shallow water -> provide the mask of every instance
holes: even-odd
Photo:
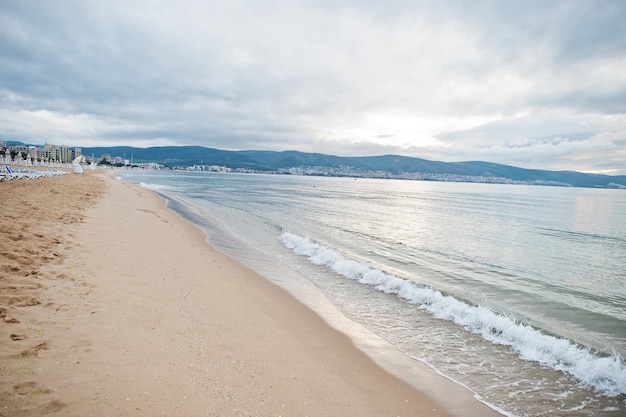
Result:
[[[359,179],[260,175],[121,171],[121,178],[173,197],[169,207],[206,229],[211,243],[267,276],[287,280],[295,279],[277,271],[285,268],[320,289],[342,314],[395,345],[407,355],[434,367],[438,372],[472,389],[482,400],[514,415],[624,415],[626,411],[626,255],[626,191],[614,190]]]

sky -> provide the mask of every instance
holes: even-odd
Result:
[[[81,147],[195,145],[232,150],[295,150],[347,156],[396,154],[443,161],[480,160],[537,169],[566,170],[626,175],[626,0],[508,0],[504,1],[408,0],[326,0],[130,1],[104,0],[0,0],[0,140],[16,140],[34,144],[49,143]]]

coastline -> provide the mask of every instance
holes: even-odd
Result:
[[[12,225],[16,225],[21,211],[30,217],[32,210],[44,216],[35,223],[23,218],[22,239],[27,256],[48,257],[36,271],[2,269],[2,285],[18,295],[1,301],[6,310],[0,326],[1,350],[0,416],[40,415],[58,412],[68,416],[121,414],[146,415],[194,415],[237,416],[241,415],[336,416],[497,416],[501,415],[474,399],[470,392],[428,369],[416,387],[386,372],[345,336],[284,290],[210,246],[203,231],[166,208],[163,199],[151,191],[113,179],[110,174],[97,172],[41,180],[37,187],[53,189],[61,202],[51,213],[44,200],[31,202],[31,209],[25,210],[30,193],[19,193],[19,184],[11,186],[21,198],[6,203],[18,204]],[[58,250],[48,255],[41,241],[35,254],[31,247],[46,236],[58,241]],[[451,390],[433,396],[432,390]]]

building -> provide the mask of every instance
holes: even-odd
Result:
[[[12,145],[6,148],[5,154],[13,160],[17,161],[26,160],[33,162],[37,159],[38,155],[37,148],[33,146],[27,145]],[[4,147],[0,147],[0,148],[4,149]]]
[[[72,151],[68,146],[64,145],[52,145],[46,143],[43,150],[42,155],[43,159],[47,161],[51,161],[63,163],[68,163],[73,160]]]

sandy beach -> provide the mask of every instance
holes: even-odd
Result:
[[[420,383],[403,380],[384,370],[345,337],[285,291],[207,244],[205,233],[167,209],[158,194],[116,180],[111,173],[96,171],[28,181],[18,180],[0,182],[2,196],[0,248],[0,416],[129,416],[494,416],[501,415],[476,401],[470,392],[427,370]]]

